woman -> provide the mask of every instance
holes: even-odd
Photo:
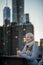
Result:
[[[34,35],[31,33],[27,33],[26,36],[25,41],[26,39],[26,44],[21,52],[21,53],[18,54],[22,56],[22,57],[27,59],[31,61],[28,61],[28,64],[31,65],[38,65],[38,63],[36,59],[38,52],[38,47],[34,40]],[[28,45],[30,47],[31,51],[30,50],[31,54],[32,55],[28,55],[25,53],[26,49],[27,44]]]

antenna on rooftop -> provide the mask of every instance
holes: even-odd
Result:
[[[7,0],[6,1],[6,7],[8,4]]]

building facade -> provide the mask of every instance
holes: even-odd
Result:
[[[4,27],[0,26],[0,55],[3,55],[3,50],[4,46],[3,41],[3,28]]]
[[[27,33],[30,32],[34,34],[34,27],[33,24],[30,22],[30,20],[29,20],[29,14],[25,14],[25,16],[24,16],[24,0],[12,0],[12,19],[13,20],[12,23],[9,23],[10,22],[10,9],[8,7],[7,8],[5,7],[3,11],[3,15],[4,17],[3,18],[4,18],[4,23],[2,27],[3,27],[3,31],[2,32],[3,33],[3,44],[4,46],[3,46],[3,53],[4,55],[15,55],[17,53],[17,47],[19,49],[22,50],[25,44],[24,39],[25,39],[25,35]],[[1,40],[2,38],[0,37],[1,39],[0,40]],[[9,13],[7,14],[7,13]],[[1,34],[1,33],[0,33]],[[1,41],[0,42],[1,42]]]
[[[19,23],[23,23],[24,10],[24,0],[12,0],[12,18],[13,22]]]
[[[42,56],[43,54],[43,39],[40,39],[40,48],[41,50],[40,49]]]
[[[40,46],[43,46],[43,39],[40,39]]]
[[[26,19],[26,22],[22,24],[19,23],[15,23],[13,22],[11,23],[11,36],[12,38],[11,39],[12,40],[12,54],[16,54],[16,51],[17,51],[17,47],[18,49],[22,50],[25,44],[24,39],[25,39],[25,35],[26,33],[30,32],[34,34],[34,26],[31,24],[31,22],[29,22],[29,18]],[[28,19],[28,21],[27,20]],[[29,16],[28,16],[29,17]]]
[[[11,37],[10,28],[11,30],[10,23],[10,8],[6,6],[5,8],[4,6],[3,13],[3,39],[4,49],[3,47],[4,53],[2,54],[6,55],[10,55],[11,53]]]

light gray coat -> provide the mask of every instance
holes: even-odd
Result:
[[[36,43],[34,42],[36,41],[33,41],[29,43],[26,43],[25,47],[23,48],[21,56],[24,58],[28,59],[29,60],[31,61],[28,61],[29,65],[38,65],[38,63],[36,59],[36,58],[38,54],[38,47]],[[31,56],[24,53],[26,49],[26,46],[28,45],[32,46],[32,49],[31,54],[32,52]]]

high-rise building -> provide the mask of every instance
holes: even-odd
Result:
[[[29,16],[28,12],[27,14],[24,14],[24,18],[22,19],[24,19],[24,23],[30,23]]]
[[[40,38],[40,43],[42,55],[43,55],[43,37],[41,40]]]
[[[11,53],[11,28],[12,27],[8,26],[3,25],[3,34],[4,38],[3,36],[4,43],[3,41],[4,45],[4,55],[10,55]]]
[[[10,8],[6,6],[5,8],[4,6],[3,13],[3,18],[4,22],[3,27],[3,33],[4,39],[3,37],[4,43],[3,41],[4,45],[4,54],[6,55],[10,55],[11,47],[11,42],[10,31],[10,27],[11,29],[10,24]]]
[[[24,40],[25,38],[25,34],[29,32],[33,33],[34,35],[34,27],[30,21],[29,18],[29,14],[25,14],[25,17],[24,14],[24,0],[12,0],[12,19],[13,17],[12,21],[13,19],[12,23],[9,24],[10,20],[10,9],[7,7],[5,7],[3,13],[4,11],[3,15],[4,13],[3,17],[4,15],[3,19],[4,18],[3,33],[3,42],[4,48],[3,48],[5,56],[6,55],[12,55],[16,54],[17,49],[18,47],[21,51],[22,49],[23,48],[25,44]]]
[[[24,10],[24,0],[12,0],[12,18],[13,22],[19,23],[23,23]]]
[[[10,8],[8,7],[4,7],[3,11],[3,15],[4,25],[6,25],[10,24]]]
[[[40,39],[40,44],[39,48],[40,54],[42,54],[43,57],[43,39]]]
[[[26,23],[24,24],[25,23],[20,24],[20,23],[15,24],[14,22],[12,23],[11,24],[11,35],[12,39],[11,37],[12,43],[12,54],[16,54],[16,49],[18,48],[22,50],[25,44],[24,40],[25,36],[26,33],[30,32],[34,34],[34,26],[29,22],[29,18],[27,18],[26,17]],[[27,17],[29,17],[28,15]],[[28,19],[28,22],[27,20]]]
[[[40,39],[40,46],[43,46],[43,39]]]
[[[3,41],[3,28],[4,27],[0,26],[0,55],[3,55],[3,46],[4,48]]]

